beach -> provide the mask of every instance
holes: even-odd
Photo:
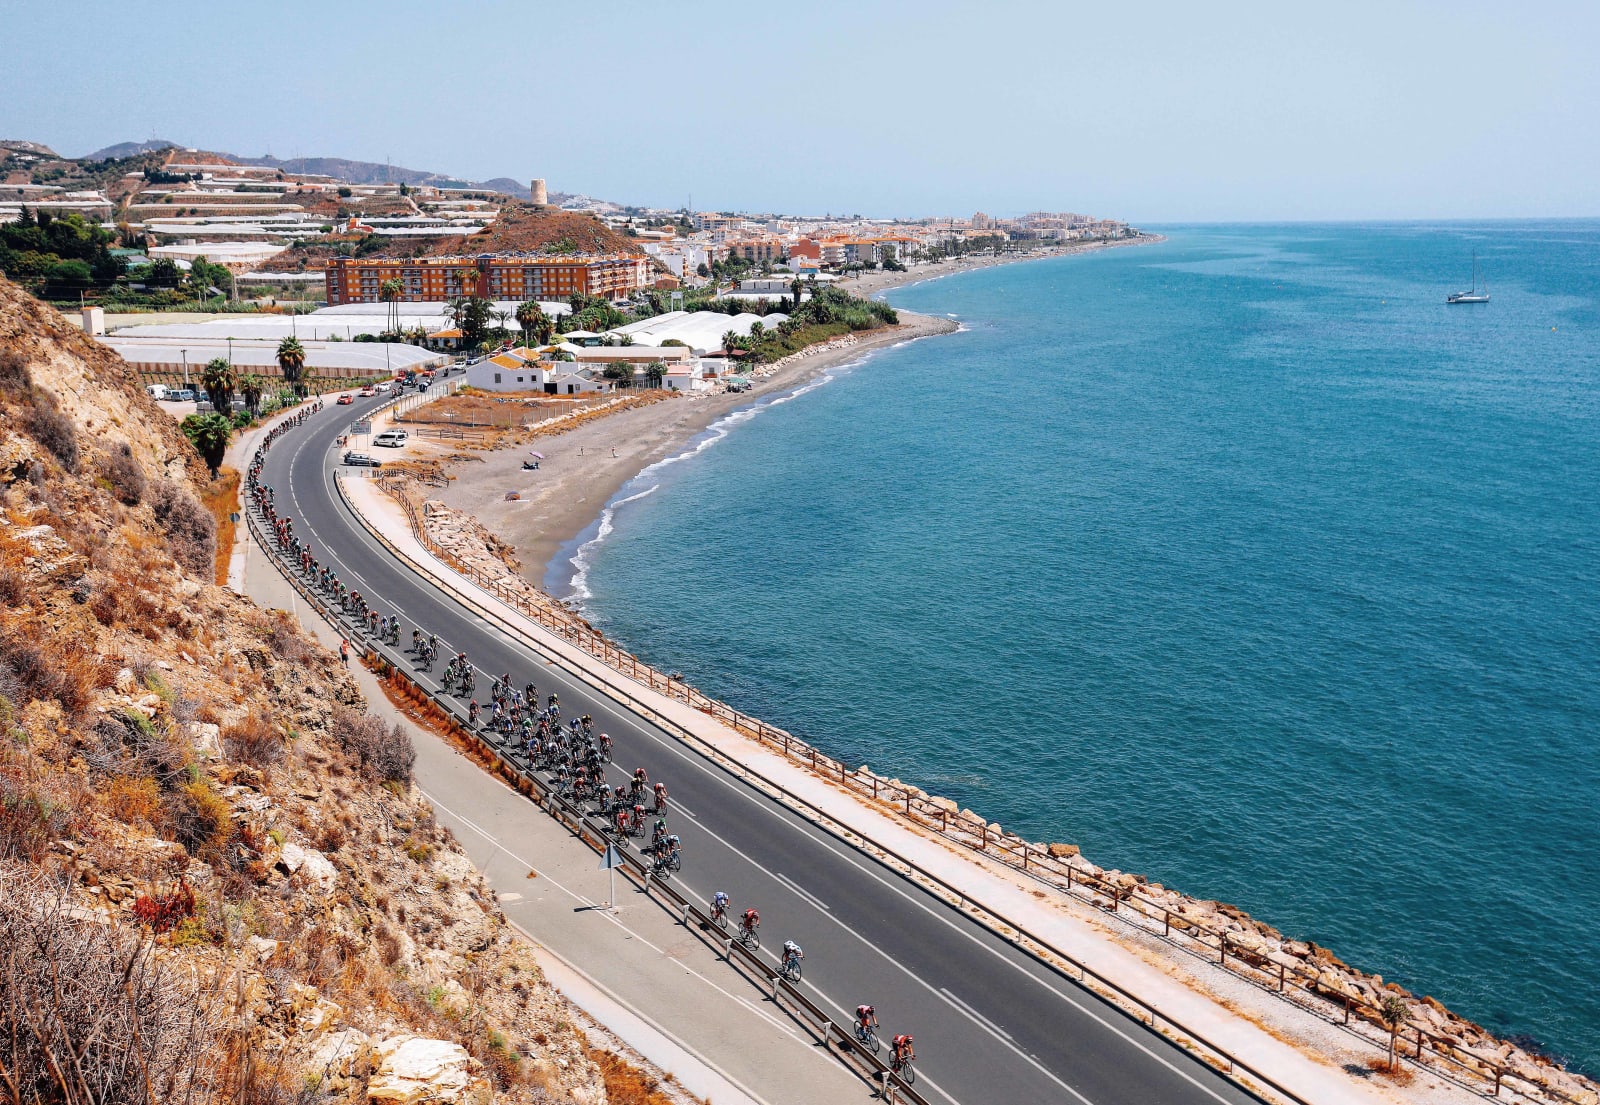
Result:
[[[450,506],[471,514],[516,549],[524,578],[542,587],[546,571],[564,544],[576,537],[598,517],[607,502],[627,481],[652,464],[674,454],[723,415],[773,394],[801,387],[826,371],[875,349],[956,330],[954,321],[902,311],[900,325],[852,335],[853,340],[814,347],[788,359],[746,392],[672,398],[585,422],[564,433],[537,438],[531,447],[544,455],[536,472],[522,469],[527,450],[514,447],[485,452],[447,464],[451,485],[433,495]],[[517,493],[518,499],[507,501],[507,493]]]
[[[901,310],[899,326],[857,333],[844,342],[830,342],[789,358],[747,391],[670,399],[584,422],[567,432],[538,438],[532,446],[545,456],[537,471],[523,471],[524,448],[507,448],[475,454],[473,459],[446,464],[452,482],[433,496],[473,516],[516,549],[524,578],[542,587],[553,561],[564,546],[591,525],[620,488],[645,468],[676,453],[725,414],[774,394],[799,388],[826,371],[873,350],[958,329],[951,320]],[[984,268],[1159,241],[1158,235],[1118,242],[1095,242],[1064,246],[1022,255],[973,257],[946,263],[917,265],[904,272],[870,272],[840,282],[841,287],[863,299],[897,287]]]

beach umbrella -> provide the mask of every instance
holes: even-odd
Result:
[[[546,459],[543,454],[533,450],[529,450],[529,455],[539,459]]]

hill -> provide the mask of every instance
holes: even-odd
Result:
[[[510,203],[502,207],[496,219],[483,231],[462,242],[442,242],[430,249],[428,255],[441,255],[459,252],[526,252],[551,251],[594,253],[636,252],[638,246],[632,240],[610,228],[592,215],[553,208],[537,209],[530,204]]]
[[[83,156],[77,160],[88,161],[128,158],[139,154],[179,148],[179,144],[171,141],[153,139],[141,142],[123,142],[112,145]]]
[[[419,238],[386,238],[374,236],[357,241],[331,243],[315,240],[297,244],[262,265],[263,272],[318,272],[335,257],[356,255],[365,258],[399,258],[448,256],[468,253],[503,252],[580,252],[595,253],[636,252],[637,244],[589,214],[556,209],[538,210],[527,204],[507,203],[490,226],[472,237],[446,236]]]
[[[605,1079],[574,1025],[580,1019],[543,978],[526,941],[509,926],[493,895],[412,784],[410,738],[368,713],[357,686],[335,656],[303,635],[291,620],[211,584],[215,541],[205,468],[171,419],[141,392],[126,364],[10,283],[0,279],[0,732],[0,1071],[20,1099],[221,1105],[380,1100],[605,1104]]]

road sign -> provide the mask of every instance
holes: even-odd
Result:
[[[350,432],[357,435],[369,434],[371,431],[371,421],[367,419],[352,421]]]
[[[240,520],[241,516],[239,512],[230,512],[230,522],[237,524]]]

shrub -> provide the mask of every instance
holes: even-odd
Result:
[[[25,394],[31,392],[32,382],[27,360],[21,352],[15,349],[0,350],[0,391],[10,391]]]
[[[23,860],[38,862],[44,857],[53,841],[69,834],[73,818],[71,809],[63,802],[58,801],[43,788],[7,771],[0,771],[0,860]]]
[[[167,828],[174,840],[183,845],[190,854],[211,863],[219,860],[234,831],[230,806],[203,781],[195,781],[168,793],[165,813]]]
[[[144,496],[147,484],[145,474],[128,443],[122,442],[113,447],[104,464],[104,474],[117,500],[128,506],[138,505]]]
[[[284,611],[274,611],[272,623],[266,634],[267,643],[274,653],[285,662],[298,665],[314,659],[316,653],[308,640]]]
[[[193,495],[176,482],[162,479],[157,483],[151,498],[151,505],[157,521],[167,533],[174,559],[189,572],[209,578],[214,563],[216,546],[215,521]]]
[[[260,768],[264,768],[282,761],[285,741],[268,718],[252,715],[224,729],[219,738],[225,755],[232,761]]]
[[[362,772],[370,778],[383,782],[409,783],[415,759],[415,749],[409,737],[398,723],[388,728],[375,715],[358,713],[341,707],[334,711],[332,722],[333,734],[343,750],[355,760]]]
[[[52,397],[42,392],[35,399],[34,404],[29,410],[26,422],[27,432],[59,461],[63,467],[72,472],[77,471],[80,455],[76,429],[72,421],[58,410]]]
[[[147,776],[136,777],[118,776],[109,781],[103,793],[103,800],[112,817],[125,823],[137,823],[142,822],[153,825],[160,815],[161,801],[159,786],[154,778]]]
[[[150,944],[127,931],[78,914],[66,888],[16,867],[0,867],[0,948],[0,1068],[25,1100],[116,1102],[137,1105],[195,1099],[199,1063],[213,1045],[210,1026],[214,1013],[196,975],[154,956]]]
[[[133,913],[137,919],[157,933],[166,933],[181,923],[194,917],[196,913],[196,897],[185,880],[181,880],[169,893],[150,895],[140,894],[134,902]]]
[[[85,649],[75,647],[48,653],[10,629],[0,629],[0,694],[14,702],[25,702],[35,699],[54,699],[70,719],[82,714],[89,708],[99,681],[98,661]]]

